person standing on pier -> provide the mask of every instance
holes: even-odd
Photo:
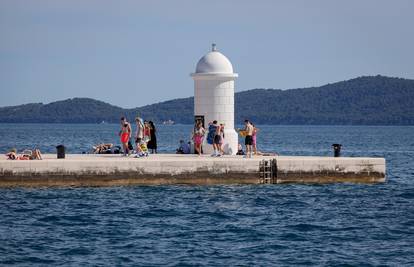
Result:
[[[151,131],[148,121],[144,120],[143,136],[143,140],[145,143],[147,145],[151,138]]]
[[[221,125],[218,125],[216,121],[216,129],[214,138],[213,143],[214,153],[216,157],[220,157],[222,152],[222,129]]]
[[[224,124],[222,123],[221,122],[219,127],[220,129],[220,134],[219,132],[220,138],[219,149],[221,154],[224,155],[224,151],[223,147],[225,135],[224,134]]]
[[[219,136],[217,138],[217,129],[219,126],[218,124],[217,126],[217,121],[215,120],[211,123],[210,121],[209,125],[209,129],[207,138],[207,142],[213,146],[213,154],[211,155],[212,157],[217,156],[219,155],[219,151],[217,149],[216,141],[218,140],[219,143]]]
[[[154,123],[151,121],[148,122],[150,133],[150,139],[147,145],[148,149],[151,149],[151,153],[156,154],[157,152],[157,146],[156,133],[156,129]]]
[[[130,123],[127,121],[125,117],[122,117],[121,120],[121,129],[119,133],[120,139],[121,142],[123,146],[124,156],[127,156],[129,153],[128,143],[130,138],[131,138],[131,132],[132,132]]]
[[[137,156],[143,155],[142,154],[143,152],[141,148],[141,142],[143,142],[144,129],[144,125],[143,121],[140,117],[136,117],[135,119],[136,125],[135,139],[136,151]]]
[[[205,132],[205,130],[202,125],[202,122],[200,121],[199,120],[194,128],[193,136],[194,146],[196,152],[200,157],[201,153],[201,147],[203,140]]]
[[[252,145],[253,153],[254,155],[258,155],[257,146],[257,132],[260,130],[253,124],[252,123],[253,128],[252,141]]]
[[[244,130],[246,134],[245,138],[246,152],[246,157],[252,158],[252,154],[253,134],[254,128],[252,124],[249,120],[245,120],[245,128]]]

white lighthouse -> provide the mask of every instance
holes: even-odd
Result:
[[[208,123],[217,120],[218,123],[223,123],[225,126],[224,136],[225,135],[223,146],[225,154],[236,154],[238,145],[238,136],[234,128],[234,81],[238,74],[233,72],[233,68],[231,63],[228,58],[218,51],[215,44],[212,44],[212,51],[208,53],[199,60],[197,64],[195,73],[190,74],[194,80],[194,110],[195,120],[199,119],[204,122],[204,126],[208,131]],[[203,153],[212,153],[212,147],[204,143],[203,148]]]

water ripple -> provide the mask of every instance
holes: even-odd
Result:
[[[374,185],[344,184],[321,185],[171,186],[106,187],[98,188],[0,188],[0,265],[42,266],[46,265],[95,266],[287,266],[308,265],[327,266],[414,266],[414,152],[414,132],[412,127],[347,127],[263,126],[258,140],[260,144],[288,155],[330,155],[330,145],[333,140],[346,144],[344,155],[365,156],[381,155],[387,159],[387,183]],[[16,140],[6,134],[12,129],[23,137],[25,132],[40,133],[45,129],[53,135],[30,136],[52,152],[54,148],[51,143],[60,142],[62,137],[54,132],[67,133],[66,137],[71,152],[79,152],[98,140],[113,141],[117,125],[99,126],[100,133],[96,132],[96,125],[0,125],[0,149],[5,150],[11,145],[24,148],[30,140]],[[171,128],[160,128],[160,146],[168,150],[187,130],[188,126],[175,126]],[[82,131],[89,139],[81,139],[73,133]]]

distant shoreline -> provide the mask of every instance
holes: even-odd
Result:
[[[379,76],[367,76],[317,87],[285,90],[271,89],[254,89],[235,93],[235,123],[242,122],[248,119],[259,125],[369,125],[373,126],[384,125],[414,125],[414,106],[411,101],[414,97],[414,80]],[[138,116],[157,123],[168,121],[173,121],[177,124],[192,124],[194,120],[194,97],[186,97],[130,109],[126,109],[90,98],[74,98],[45,104],[36,103],[0,108],[0,123],[99,123],[103,121],[107,123],[117,123],[121,117],[125,116],[131,121]]]
[[[414,127],[414,124],[409,125],[403,124],[380,124],[376,125],[372,124],[373,125],[355,124],[315,124],[256,124],[262,127],[273,127],[277,126],[286,127],[296,127],[294,126],[303,127],[303,126],[310,127]],[[77,122],[13,122],[0,122],[0,124],[20,125],[29,124],[33,124],[37,125],[44,124],[67,125],[114,125],[118,126],[120,124],[114,122],[101,124],[103,123]],[[173,125],[165,125],[161,123],[155,123],[158,127],[163,126],[163,127],[186,126],[193,126],[193,124],[177,123]],[[240,128],[244,125],[241,123],[234,125]]]

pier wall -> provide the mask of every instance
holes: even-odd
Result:
[[[46,155],[44,160],[18,161],[0,160],[0,186],[99,186],[132,185],[185,184],[257,184],[261,182],[259,165],[262,160],[269,160],[276,159],[277,169],[275,173],[274,183],[322,183],[345,182],[368,183],[385,182],[385,160],[381,158],[344,158],[322,157],[255,157],[247,160],[237,156],[228,156],[220,158],[214,158],[205,156],[199,157],[192,155],[152,155],[147,158],[127,158],[116,155],[67,155],[67,159],[56,159],[54,155]]]

